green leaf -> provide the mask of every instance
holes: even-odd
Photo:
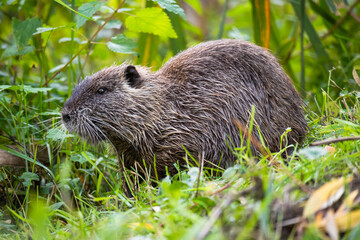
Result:
[[[16,44],[15,44],[11,46],[7,48],[6,48],[1,57],[3,59],[5,58],[19,55],[18,52],[19,54]]]
[[[183,176],[182,181],[190,187],[195,187],[198,182],[199,174],[199,168],[195,167],[191,167],[193,168],[190,168],[186,175]]]
[[[37,28],[35,33],[32,34],[35,35],[42,33],[56,30],[66,28],[71,28],[75,26],[75,23],[71,23],[63,26],[55,27],[39,27]]]
[[[136,12],[136,16],[131,16],[127,18],[125,24],[128,29],[132,31],[150,33],[163,37],[178,38],[171,24],[169,17],[159,8],[145,8]]]
[[[41,88],[35,88],[31,86],[27,85],[25,85],[24,84],[23,89],[26,93],[33,93],[46,92],[52,90],[52,88],[43,87]]]
[[[70,158],[71,160],[71,161],[75,162],[79,162],[81,164],[88,162],[87,158],[83,156],[80,154],[72,154]]]
[[[8,48],[6,48],[1,57],[1,58],[5,58],[9,57],[25,55],[29,53],[34,51],[35,50],[34,46],[26,46],[21,50],[19,51],[16,45],[16,43]]]
[[[122,22],[118,20],[115,19],[113,20],[108,21],[104,27],[106,29],[120,29],[122,25]],[[103,22],[100,23],[103,24]]]
[[[47,140],[58,141],[64,140],[67,137],[71,137],[74,135],[68,134],[64,131],[58,128],[52,128],[47,132],[46,137]]]
[[[36,29],[42,25],[41,20],[37,19],[38,18],[27,19],[23,21],[21,21],[15,18],[13,18],[12,23],[13,31],[17,45],[21,48],[22,48],[26,45],[32,36],[32,34],[36,32]]]
[[[11,85],[0,85],[0,92],[9,88],[13,86]]]
[[[4,71],[1,71],[0,69],[0,77],[10,77],[9,73],[8,73]]]
[[[59,42],[60,43],[71,42],[73,41],[79,44],[81,44],[81,40],[79,38],[75,37],[73,39],[68,37],[66,37],[59,39],[58,43]]]
[[[307,158],[311,160],[317,159],[327,154],[328,152],[328,150],[322,147],[312,146],[314,147],[307,147],[299,150],[299,154],[302,155],[303,155]]]
[[[6,89],[12,90],[14,91],[23,90],[27,93],[33,93],[44,92],[52,90],[52,88],[35,88],[31,86],[27,85],[0,85],[0,91],[2,91]]]
[[[206,209],[211,208],[209,209],[213,208],[216,204],[216,202],[210,198],[206,197],[199,196],[201,197],[195,197],[193,200],[193,201],[201,206],[202,206]]]
[[[175,0],[153,0],[153,1],[158,3],[160,7],[176,14],[179,14],[182,18],[186,20],[186,16],[183,9],[177,4]]]
[[[114,52],[121,53],[131,54],[138,55],[138,53],[132,50],[137,47],[137,44],[130,39],[125,36],[126,35],[120,34],[115,37],[112,38],[111,42],[108,42],[107,45],[110,50]]]
[[[77,28],[80,28],[87,20],[88,19],[92,17],[94,13],[102,7],[105,3],[103,2],[97,2],[93,1],[95,2],[91,2],[83,4],[80,8],[79,6],[78,12],[81,14],[80,16],[78,16],[77,24]],[[88,18],[86,18],[81,15],[83,15],[87,17]]]
[[[32,180],[39,181],[39,176],[37,174],[30,172],[24,172],[21,177],[19,178],[24,180],[23,183],[24,186],[27,187],[32,185],[31,182]]]
[[[37,31],[32,35],[35,35],[46,32],[51,31],[58,29],[58,27],[39,27],[38,29],[37,27]]]
[[[338,12],[337,11],[337,9],[333,1],[331,0],[326,0],[326,2],[330,10],[334,13]]]
[[[64,204],[64,202],[59,202],[55,203],[49,206],[49,209],[54,210],[52,211],[60,209],[60,206],[61,208]]]
[[[237,172],[238,172],[236,168],[235,167],[231,167],[229,168],[228,168],[224,171],[223,176],[224,179],[229,180],[230,180],[236,176],[237,176]]]

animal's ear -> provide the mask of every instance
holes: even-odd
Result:
[[[141,78],[139,74],[136,69],[136,67],[132,65],[128,65],[125,70],[125,77],[128,82],[130,86],[135,88],[139,86],[141,83]]]

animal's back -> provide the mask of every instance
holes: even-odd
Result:
[[[191,152],[205,154],[204,159],[217,164],[222,156],[222,166],[233,162],[234,156],[230,148],[241,146],[241,140],[238,126],[233,122],[238,121],[246,127],[250,119],[251,108],[255,105],[255,121],[267,143],[271,151],[278,151],[280,147],[280,137],[289,126],[293,130],[288,134],[289,144],[299,142],[305,134],[307,125],[302,112],[302,102],[290,80],[276,60],[269,52],[262,48],[247,42],[238,40],[220,40],[202,43],[179,54],[167,62],[156,74],[167,78],[170,83],[167,96],[168,101],[174,113],[169,123],[185,133],[184,145]],[[253,135],[258,137],[257,130],[253,130]]]

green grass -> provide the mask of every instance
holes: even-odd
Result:
[[[47,146],[58,150],[51,162],[45,166],[31,164],[32,156],[28,159],[26,171],[7,167],[1,167],[0,176],[4,185],[2,192],[2,206],[0,210],[0,236],[4,238],[22,239],[31,236],[35,239],[115,239],[127,239],[133,237],[141,239],[244,239],[255,238],[280,239],[281,229],[279,223],[283,222],[282,209],[288,204],[293,204],[293,217],[301,215],[302,205],[310,195],[311,191],[334,178],[357,174],[359,170],[359,141],[347,141],[330,144],[335,148],[335,152],[329,152],[323,147],[308,147],[311,142],[324,139],[348,136],[356,136],[360,133],[358,92],[348,92],[334,101],[330,99],[324,94],[324,104],[317,114],[308,110],[307,114],[310,130],[304,144],[298,147],[297,154],[287,160],[281,159],[278,154],[256,160],[247,154],[244,149],[238,149],[239,160],[236,165],[223,171],[222,176],[216,176],[207,172],[199,173],[200,169],[195,166],[174,176],[160,180],[155,187],[146,179],[140,185],[135,171],[128,170],[129,181],[134,183],[134,197],[129,198],[122,192],[121,174],[118,170],[117,161],[106,146],[90,146],[73,136],[65,135],[55,123],[51,121],[50,131],[58,131]],[[302,234],[303,238],[317,238],[325,234],[310,224]],[[30,127],[17,128],[19,136],[27,135]],[[359,228],[347,232],[344,239],[350,238]],[[296,227],[291,227],[289,235],[292,239],[296,233]],[[9,121],[18,117],[10,111]]]

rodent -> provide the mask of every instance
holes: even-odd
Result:
[[[215,166],[226,167],[235,163],[236,158],[232,149],[241,146],[241,135],[234,119],[246,127],[250,120],[251,107],[255,106],[255,124],[260,130],[266,144],[272,152],[279,151],[281,136],[287,128],[292,128],[287,136],[289,144],[300,143],[307,130],[307,124],[303,111],[303,103],[291,81],[273,55],[263,48],[245,41],[225,39],[201,43],[182,52],[172,58],[157,71],[153,72],[145,67],[123,64],[106,68],[86,78],[76,86],[70,98],[66,101],[62,110],[62,120],[67,129],[94,143],[102,141],[110,141],[126,168],[131,168],[138,164],[142,167],[144,162],[154,175],[154,167],[159,178],[166,177],[166,170],[171,174],[178,172],[174,164],[186,165],[184,158],[186,154],[184,148],[199,161],[204,161],[205,166]],[[254,128],[252,135],[259,139],[258,131]],[[260,153],[252,145],[253,152]]]

